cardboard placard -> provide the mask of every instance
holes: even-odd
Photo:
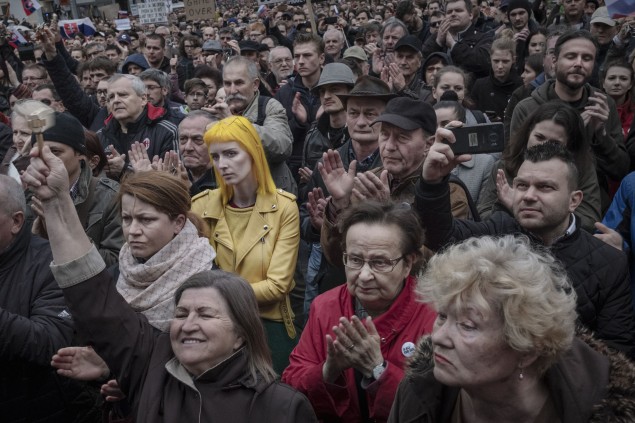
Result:
[[[141,24],[160,23],[168,23],[168,9],[167,11],[165,0],[147,0],[145,3],[137,4],[139,13],[139,18]]]
[[[215,11],[216,9],[215,0],[184,0],[185,12],[187,21],[209,19],[215,19]]]

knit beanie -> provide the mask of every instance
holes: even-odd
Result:
[[[507,14],[509,15],[512,10],[521,8],[526,10],[529,15],[531,14],[531,5],[529,1],[527,0],[510,0],[508,4]]]
[[[85,142],[84,129],[80,122],[74,117],[68,113],[55,112],[55,125],[52,127],[44,131],[43,136],[44,141],[49,141],[56,142],[70,146],[75,150],[83,154],[87,153]],[[31,141],[33,145],[36,143],[36,136],[34,132],[32,135]]]

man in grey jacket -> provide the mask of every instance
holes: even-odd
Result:
[[[287,118],[285,109],[276,99],[259,95],[260,76],[257,67],[253,61],[240,56],[236,56],[230,59],[223,68],[223,81],[226,94],[225,102],[215,104],[209,111],[220,119],[235,115],[247,117],[254,126],[261,139],[273,179],[277,187],[297,196],[297,186],[285,161],[291,155],[293,139]]]

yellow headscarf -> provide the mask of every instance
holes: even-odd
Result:
[[[254,174],[257,180],[258,184],[257,194],[275,193],[276,187],[271,175],[260,137],[249,120],[241,116],[231,116],[220,121],[214,124],[208,129],[204,135],[204,140],[209,150],[210,144],[216,144],[232,142],[237,142],[250,156],[252,160]],[[220,189],[223,204],[227,204],[233,195],[233,188],[225,184],[223,179],[216,168],[214,167],[215,176]]]

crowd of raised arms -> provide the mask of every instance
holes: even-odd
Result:
[[[624,423],[635,423],[635,171],[635,104],[635,18],[612,17],[603,0],[412,0],[387,2],[347,1],[259,5],[218,1],[215,19],[189,20],[182,8],[168,14],[168,23],[141,24],[138,16],[130,16],[130,30],[118,31],[114,22],[94,17],[95,32],[86,36],[54,21],[36,28],[20,22],[22,37],[33,42],[33,58],[8,38],[0,40],[0,421],[12,423],[173,422],[219,422]],[[477,126],[491,142],[498,127],[505,145],[496,152],[464,153],[460,132]],[[5,18],[2,35],[18,23]]]

